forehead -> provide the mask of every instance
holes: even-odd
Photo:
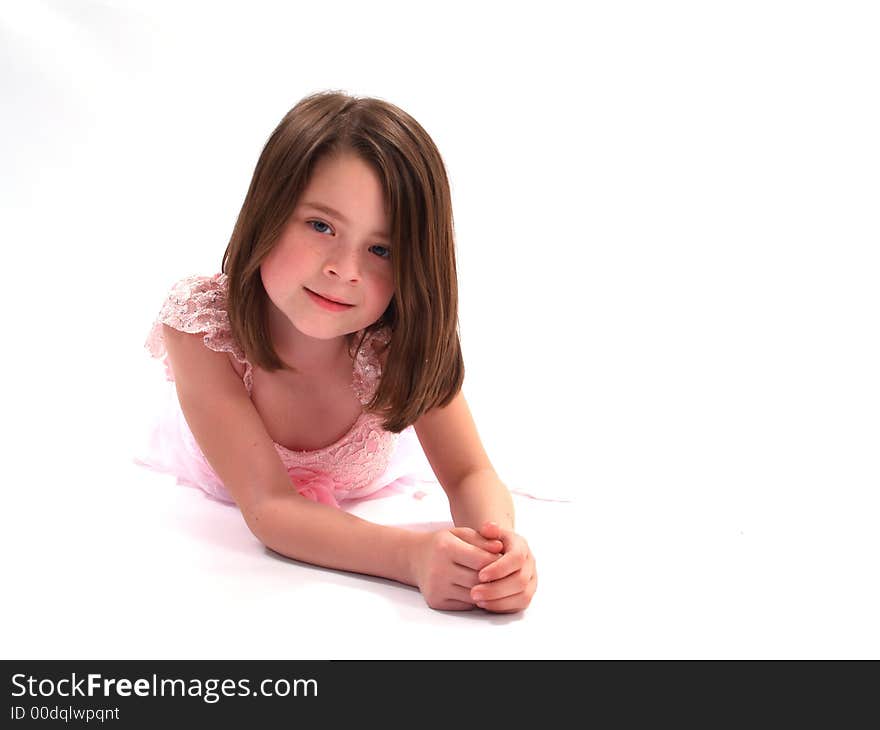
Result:
[[[387,224],[387,206],[381,181],[373,169],[357,157],[350,156],[330,158],[318,162],[308,183],[297,202],[297,208],[318,212],[333,218],[335,222],[352,227],[361,226],[374,229],[374,233],[386,235]]]
[[[325,195],[350,195],[352,191],[356,191],[367,197],[383,195],[382,181],[376,171],[367,163],[355,155],[347,154],[323,158],[314,165],[305,192]]]

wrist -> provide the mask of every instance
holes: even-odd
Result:
[[[401,582],[418,588],[424,546],[431,533],[405,530],[398,553],[400,559]]]
[[[486,522],[494,521],[501,529],[514,530],[514,509],[510,492],[493,469],[484,469],[467,475],[454,489],[447,489],[453,521],[456,526],[467,527],[480,531]]]

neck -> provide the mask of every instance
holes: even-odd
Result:
[[[275,351],[286,365],[296,370],[294,375],[317,379],[335,375],[342,369],[350,370],[352,360],[348,353],[350,337],[346,335],[327,340],[316,339],[300,333],[278,309],[270,301],[269,306],[269,327],[270,335]]]

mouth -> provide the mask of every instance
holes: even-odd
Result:
[[[355,305],[349,303],[326,296],[313,291],[306,288],[306,291],[314,297],[325,302],[328,302],[335,305],[339,307],[350,307]]]

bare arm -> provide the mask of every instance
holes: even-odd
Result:
[[[482,444],[463,392],[460,391],[447,407],[434,409],[422,415],[415,425],[416,432],[429,463],[447,495],[455,524],[477,530],[487,521],[493,521],[505,529],[514,529],[514,506],[509,492],[494,470]]]
[[[329,506],[312,502],[297,493],[265,427],[238,374],[233,369],[227,355],[206,349],[201,335],[181,333],[165,325],[164,336],[183,414],[206,459],[233,497],[251,531],[264,545],[283,555],[320,566],[385,577],[418,587],[431,596],[432,605],[452,606],[450,593],[455,593],[459,604],[465,596],[448,581],[437,589],[435,565],[467,565],[473,570],[479,569],[497,556],[478,548],[474,543],[485,545],[491,542],[471,535],[468,543],[451,534],[425,533],[374,524]]]
[[[418,585],[414,571],[412,558],[425,538],[423,533],[371,523],[333,507],[313,502],[292,492],[290,494],[271,497],[257,503],[245,518],[252,532],[261,542],[274,551],[297,560],[325,567],[384,577],[414,586]]]

